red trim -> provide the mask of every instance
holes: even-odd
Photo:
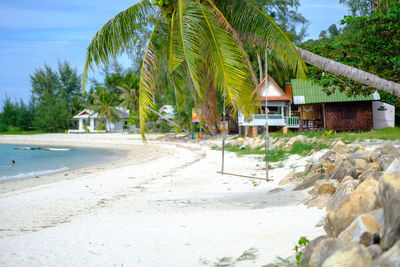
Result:
[[[290,103],[290,99],[287,95],[279,86],[275,81],[269,74],[268,77],[268,81],[272,83],[282,94],[282,96],[268,96],[267,99],[269,101],[289,101]],[[252,93],[251,96],[253,96],[256,92],[259,96],[260,94],[261,87],[265,84],[265,77],[263,80],[258,86]],[[265,101],[265,97],[259,97],[261,101]]]

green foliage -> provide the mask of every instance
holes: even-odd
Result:
[[[82,125],[85,131],[85,133],[89,133],[89,130],[87,126],[83,123],[83,125]]]
[[[160,125],[160,129],[161,133],[167,133],[171,131],[171,127],[169,123],[170,122],[168,122],[164,120],[163,120]]]
[[[341,24],[345,26],[342,33],[340,35],[316,41],[307,41],[302,45],[305,49],[322,56],[353,67],[375,74],[380,77],[398,83],[400,83],[400,2],[396,2],[390,10],[384,13],[379,12],[375,12],[368,16],[357,17],[347,16],[342,20]],[[310,67],[309,77],[318,81],[325,87],[327,92],[329,93],[336,89],[347,92],[348,95],[361,94],[367,95],[371,93],[376,89],[366,87],[366,86],[346,78],[328,73],[322,73],[322,71],[314,67]],[[382,99],[396,106],[396,113],[400,114],[400,98],[386,93],[380,93]]]
[[[115,91],[111,91],[106,88],[98,86],[94,88],[94,92],[92,94],[93,100],[93,104],[90,108],[99,114],[99,121],[105,121],[106,127],[106,132],[110,131],[109,126],[110,123],[119,119],[119,115],[116,107],[118,106],[119,102],[118,96]]]
[[[99,124],[96,129],[97,131],[101,131],[105,130],[105,124]],[[86,132],[86,129],[85,130]]]
[[[190,86],[190,95],[196,102],[196,106],[202,109],[205,123],[211,130],[219,119],[216,96],[217,90],[221,95],[226,92],[226,103],[233,112],[240,108],[247,115],[254,111],[254,99],[248,97],[257,83],[245,50],[239,37],[239,33],[249,33],[264,39],[268,39],[269,44],[275,51],[283,64],[292,68],[298,76],[304,76],[305,66],[292,42],[271,17],[265,14],[250,1],[245,0],[235,1],[216,0],[211,2],[207,1],[180,0],[174,1],[153,1],[143,0],[122,12],[103,26],[93,39],[88,48],[82,83],[86,83],[88,70],[95,64],[108,64],[113,57],[131,48],[137,35],[137,31],[141,29],[150,22],[154,23],[153,31],[149,37],[148,45],[144,54],[140,77],[138,114],[140,119],[140,127],[143,139],[147,129],[146,123],[150,118],[151,111],[156,105],[157,92],[163,89],[166,84],[159,86],[158,82],[164,73],[169,79],[167,90],[173,91],[176,99],[179,91],[186,91]],[[299,1],[293,0],[291,5],[288,1],[278,1],[287,5],[297,6]],[[162,66],[168,66],[167,72],[163,71]],[[281,13],[281,8],[275,9]],[[270,1],[271,5],[277,1]],[[178,113],[183,109],[178,108]],[[260,47],[266,47],[263,43]]]
[[[59,62],[57,71],[52,70],[49,66],[45,65],[44,68],[36,69],[34,74],[30,76],[32,88],[32,102],[35,103],[35,108],[33,125],[37,129],[53,132],[64,130],[68,128],[68,119],[77,114],[83,108],[83,96],[80,91],[80,81],[81,77],[77,74],[77,70],[70,67],[69,63],[65,61],[66,62]]]
[[[306,237],[302,236],[302,238],[301,236],[298,242],[298,246],[297,244],[294,249],[296,252],[296,259],[297,265],[300,265],[300,262],[302,257],[303,251],[306,246],[309,242],[309,241]]]

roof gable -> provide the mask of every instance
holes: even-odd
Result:
[[[266,97],[267,95],[267,91],[266,80],[265,78],[253,92],[252,94],[253,96],[256,92],[262,101],[268,100],[266,101],[290,101],[289,97],[286,94],[279,86],[272,77],[268,75],[268,97]]]
[[[358,96],[347,96],[345,92],[340,92],[339,90],[335,90],[335,92],[329,95],[325,92],[323,87],[316,83],[310,80],[298,79],[292,79],[292,83],[293,99],[294,104],[308,104],[319,103],[342,102],[369,101],[378,100],[380,99],[379,94],[376,92],[367,96],[360,95]]]

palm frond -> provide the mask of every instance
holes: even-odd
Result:
[[[242,34],[250,36],[254,38],[262,39],[269,47],[278,53],[284,63],[291,65],[296,72],[297,77],[305,77],[306,65],[302,60],[296,48],[287,36],[274,21],[274,19],[267,15],[253,4],[251,0],[224,1],[226,0],[215,0],[214,3],[223,14],[236,31]]]
[[[111,57],[115,56],[122,52],[126,49],[131,47],[133,38],[132,38],[140,27],[150,21],[156,12],[150,0],[143,0],[121,12],[112,19],[110,20],[96,33],[87,49],[86,59],[82,77],[82,87],[84,90],[88,77],[88,70],[93,68],[93,62],[97,65],[109,63]]]
[[[202,12],[208,28],[208,36],[210,51],[210,59],[208,63],[212,68],[212,72],[214,73],[214,79],[215,87],[222,93],[226,93],[226,104],[231,108],[233,112],[238,108],[242,109],[245,114],[250,113],[252,107],[254,107],[253,99],[250,95],[255,88],[251,82],[251,73],[245,57],[232,34],[229,30],[220,26],[217,16],[208,8],[204,6]]]
[[[182,43],[179,31],[179,23],[177,23],[178,16],[175,10],[172,15],[170,26],[169,48],[168,58],[168,62],[169,72],[171,73],[185,60],[182,45]]]
[[[166,55],[166,50],[164,44],[168,42],[169,35],[168,30],[169,25],[164,22],[160,18],[156,23],[150,38],[144,57],[142,65],[139,87],[139,109],[140,129],[143,140],[146,140],[145,135],[148,131],[146,124],[148,120],[151,109],[154,109],[153,94],[156,90],[155,88],[158,72],[160,66],[161,58]]]

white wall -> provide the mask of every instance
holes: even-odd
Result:
[[[392,105],[379,101],[373,101],[372,103],[373,117],[373,128],[376,129],[380,129],[388,127],[394,127],[395,123],[395,107]]]

